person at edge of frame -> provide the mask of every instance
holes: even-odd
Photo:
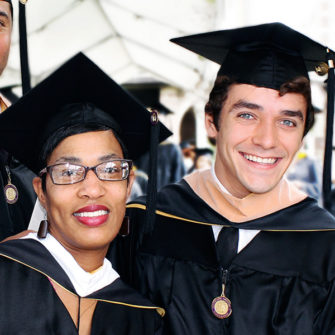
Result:
[[[36,198],[32,185],[32,179],[36,176],[33,172],[27,168],[13,157],[4,149],[0,142],[0,215],[1,219],[0,232],[0,241],[9,236],[20,232],[28,227],[29,222],[33,209]],[[13,24],[13,8],[11,0],[0,0],[0,76],[7,65],[10,49],[11,39]],[[0,113],[4,111],[11,103],[3,91],[0,94]]]
[[[318,206],[316,201],[295,187],[283,177],[314,120],[308,72],[320,63],[327,61],[327,48],[281,23],[269,23],[177,38],[172,41],[216,62],[221,66],[205,108],[205,125],[208,135],[216,140],[217,149],[214,167],[204,171],[196,171],[179,182],[165,187],[158,193],[155,225],[151,233],[143,233],[142,225],[146,218],[145,201],[142,197],[127,205],[131,224],[130,236],[115,240],[109,254],[123,279],[138,289],[155,303],[166,309],[164,335],[209,335],[220,334],[241,335],[252,334],[263,335],[276,334],[335,335],[335,231],[335,219],[330,213]]]

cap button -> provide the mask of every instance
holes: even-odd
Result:
[[[325,62],[323,62],[319,63],[319,64],[315,66],[315,72],[320,76],[326,75],[328,73],[329,67]]]
[[[149,107],[148,109],[147,107],[148,112],[149,110],[151,114],[150,117],[151,124],[154,125],[158,123],[158,114],[157,110],[154,109]]]

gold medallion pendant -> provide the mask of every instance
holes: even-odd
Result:
[[[222,291],[221,296],[214,298],[212,302],[211,307],[213,313],[217,318],[222,319],[228,318],[231,315],[232,311],[231,302],[224,294],[224,285],[222,285]]]
[[[15,185],[11,184],[7,184],[4,189],[7,203],[12,204],[16,203],[18,199],[18,191]]]
[[[9,204],[13,204],[17,202],[18,198],[18,191],[15,185],[11,183],[11,178],[9,168],[8,166],[5,166],[8,177],[8,182],[6,186],[4,187],[4,191],[6,199],[6,202]]]

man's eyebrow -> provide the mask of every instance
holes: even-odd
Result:
[[[247,108],[247,109],[258,110],[263,110],[263,107],[257,104],[250,102],[249,102],[245,100],[240,100],[234,104],[233,105],[231,109],[231,110]]]
[[[295,111],[291,110],[284,110],[280,112],[283,116],[296,117],[297,117],[303,121],[304,119],[303,113],[299,110]]]

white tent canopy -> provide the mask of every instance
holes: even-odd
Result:
[[[196,90],[208,84],[204,79],[204,67],[206,63],[203,59],[169,42],[171,38],[187,34],[212,30],[215,23],[216,6],[214,1],[194,0],[171,0],[167,1],[157,0],[143,0],[139,1],[125,0],[29,0],[26,5],[29,57],[30,70],[33,86],[57,67],[79,51],[83,52],[107,72],[116,82],[123,83],[141,77],[150,77],[187,90]],[[13,41],[11,53],[7,68],[0,80],[0,87],[14,85],[20,83],[20,68],[18,34],[18,5],[15,10]]]

